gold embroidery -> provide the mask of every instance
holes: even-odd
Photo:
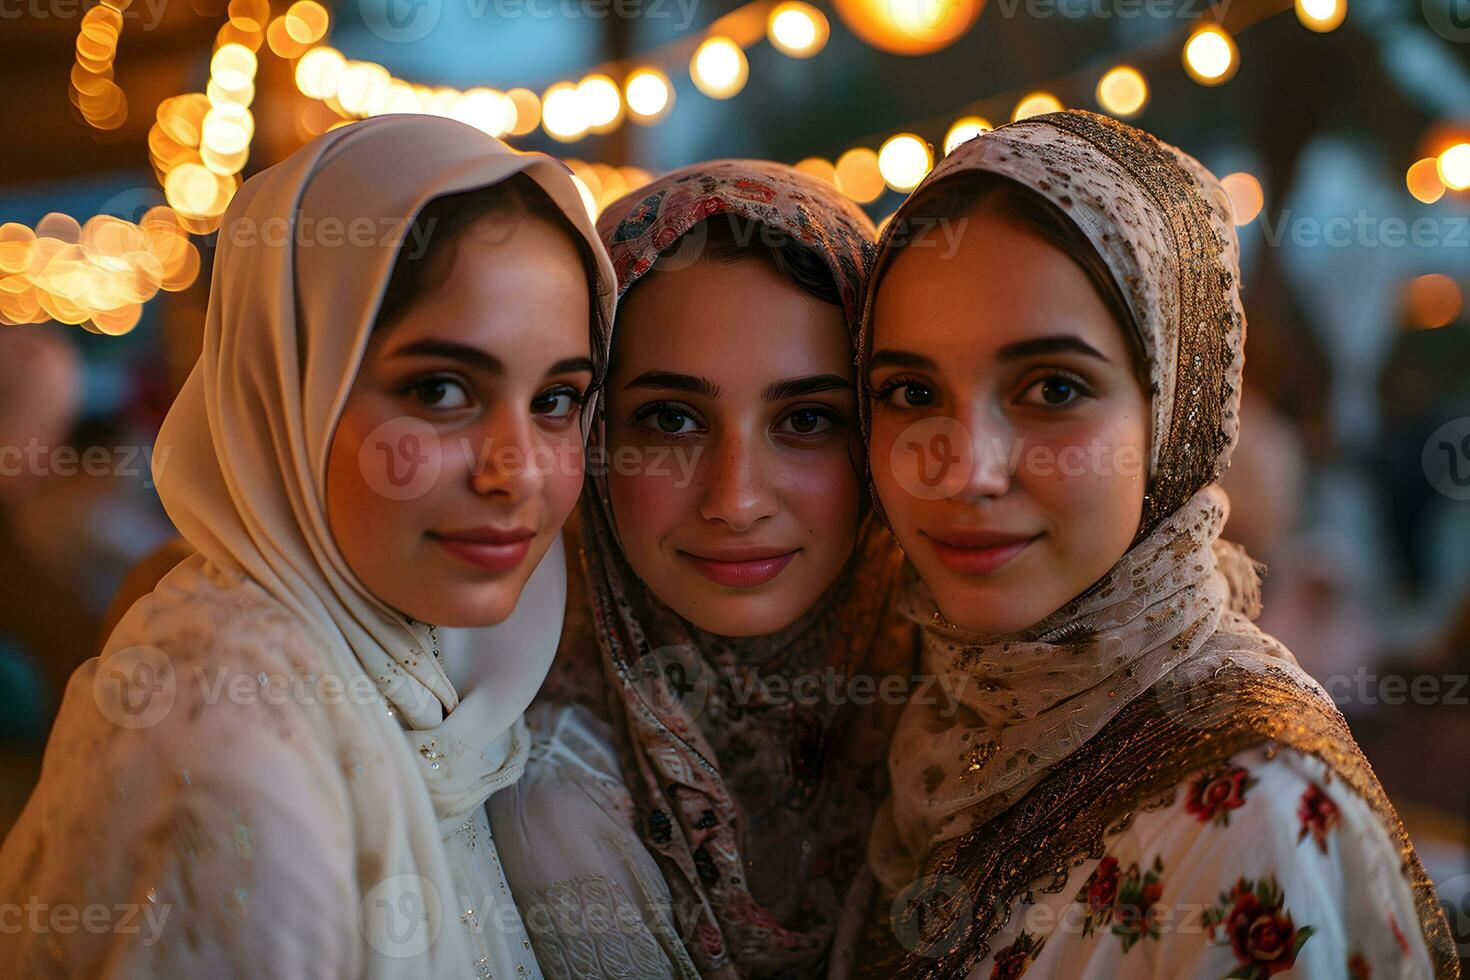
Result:
[[[1013,906],[1036,882],[1047,881],[1049,891],[1073,867],[1104,852],[1105,839],[1128,827],[1136,813],[1164,805],[1191,774],[1218,764],[1237,752],[1264,743],[1288,747],[1318,759],[1374,809],[1400,853],[1437,978],[1459,977],[1454,941],[1434,890],[1390,801],[1339,712],[1316,693],[1298,686],[1285,672],[1273,669],[1260,674],[1231,664],[1200,683],[1185,685],[1167,679],[1123,710],[1108,726],[1050,773],[1030,793],[992,821],[936,848],[923,871],[928,880],[958,880],[975,901],[968,921],[927,927],[927,934],[959,940],[914,952],[902,949],[891,932],[889,908],[874,908],[863,941],[861,977],[961,978],[990,953],[989,939],[1005,925]]]

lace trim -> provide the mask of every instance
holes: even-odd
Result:
[[[1260,673],[1230,664],[1200,683],[1182,684],[1166,679],[1123,711],[1015,805],[990,822],[937,848],[926,864],[925,883],[959,882],[967,896],[983,896],[966,921],[957,920],[954,909],[971,907],[967,902],[930,903],[923,933],[905,946],[898,941],[887,900],[874,910],[863,938],[859,977],[961,978],[990,953],[989,939],[1004,926],[1014,905],[1040,881],[1049,892],[1075,867],[1104,853],[1106,839],[1126,829],[1139,811],[1157,808],[1194,772],[1219,763],[1240,751],[1268,741],[1320,759],[1376,812],[1402,857],[1401,869],[1411,888],[1436,978],[1460,977],[1455,945],[1434,888],[1384,790],[1335,707],[1276,667]]]

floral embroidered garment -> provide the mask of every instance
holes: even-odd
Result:
[[[1133,545],[1100,580],[1040,622],[1009,636],[975,635],[946,622],[932,595],[910,570],[900,603],[925,632],[921,667],[960,695],[961,711],[947,714],[910,702],[899,722],[888,757],[892,794],[875,819],[866,876],[851,891],[830,976],[957,978],[1019,975],[1029,962],[1034,976],[1255,977],[1297,967],[1302,976],[1341,977],[1357,964],[1390,976],[1458,976],[1453,944],[1433,888],[1397,815],[1335,706],[1282,645],[1258,629],[1259,571],[1240,548],[1220,539],[1230,503],[1216,482],[1238,438],[1245,323],[1239,295],[1238,246],[1227,197],[1212,174],[1183,152],[1111,118],[1074,110],[1032,117],[979,136],[950,153],[892,219],[880,243],[878,264],[933,185],[983,175],[1018,183],[1063,213],[1087,238],[1119,285],[1147,365],[1153,425],[1142,517]],[[1193,928],[1174,927],[1194,912]]]
[[[1319,978],[1403,978],[1431,976],[1430,961],[1411,893],[1402,883],[1399,852],[1370,808],[1319,760],[1295,751],[1252,748],[1195,777],[1107,840],[1105,854],[1074,867],[1062,882],[1049,881],[1018,902],[990,942],[993,951],[970,970],[971,978],[1061,977],[1074,978],[1154,977],[1184,980],[1259,979],[1279,975]]]

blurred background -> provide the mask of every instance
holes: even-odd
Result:
[[[1462,952],[1470,947],[1470,313],[1470,0],[824,0],[813,2],[699,0],[0,0],[0,611],[0,835],[23,804],[67,676],[97,649],[122,577],[173,534],[149,478],[155,430],[199,349],[217,225],[239,183],[327,129],[382,112],[439,112],[569,162],[593,212],[662,171],[702,159],[739,155],[785,161],[835,183],[881,221],[949,148],[985,129],[1063,105],[1123,117],[1188,150],[1226,180],[1240,229],[1249,338],[1243,443],[1225,483],[1237,505],[1228,533],[1269,566],[1263,622],[1337,698],[1409,826],[1451,910]]]

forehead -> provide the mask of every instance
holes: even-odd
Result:
[[[815,372],[852,374],[852,345],[840,308],[814,297],[759,257],[730,261],[699,260],[682,269],[654,273],[628,293],[620,309],[614,337],[614,374],[623,377],[654,369],[702,375],[715,380],[749,377],[760,382]]]
[[[1094,346],[1123,347],[1128,341],[1085,270],[1059,246],[1012,218],[984,211],[952,218],[892,255],[879,283],[874,303],[873,348],[932,349],[983,355],[1009,343],[1033,337],[1069,333],[1081,336]]]

